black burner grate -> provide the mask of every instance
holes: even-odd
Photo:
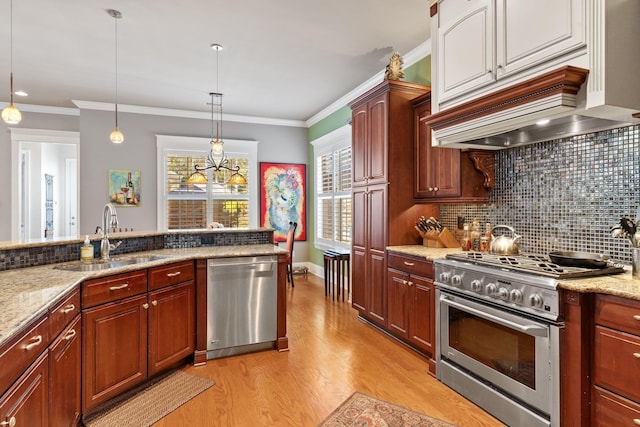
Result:
[[[612,263],[604,268],[590,268],[561,266],[550,261],[549,257],[533,254],[511,255],[504,255],[476,252],[462,252],[464,253],[451,254],[447,255],[447,258],[490,267],[505,268],[515,272],[519,272],[532,274],[559,279],[565,279],[608,275],[622,273],[624,270],[621,265]]]

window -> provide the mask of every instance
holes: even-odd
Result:
[[[312,142],[314,146],[316,180],[315,184],[316,220],[315,228],[316,232],[316,247],[320,249],[343,248],[349,248],[351,241],[352,206],[351,185],[351,129],[348,125]]]
[[[218,223],[228,228],[256,228],[258,220],[257,203],[257,177],[250,172],[257,170],[257,141],[224,140],[224,148],[231,167],[240,166],[240,171],[247,179],[248,185],[231,185],[225,184],[232,172],[225,170],[215,173],[210,170],[205,171],[208,180],[207,184],[186,184],[186,180],[194,171],[194,164],[205,165],[208,152],[210,148],[209,139],[157,135],[158,157],[158,229],[163,230],[196,229],[206,228],[212,223]]]

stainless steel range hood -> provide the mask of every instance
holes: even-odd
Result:
[[[433,132],[432,145],[455,148],[504,149],[527,144],[563,138],[620,127],[640,122],[633,114],[638,111],[604,102],[595,102],[587,99],[587,86],[586,82],[589,71],[578,67],[565,66],[531,79],[495,92],[483,97],[435,113],[427,121]]]

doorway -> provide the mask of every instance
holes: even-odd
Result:
[[[79,219],[78,215],[79,195],[78,183],[79,133],[74,132],[33,129],[10,129],[12,142],[12,221],[11,230],[12,240],[23,242],[45,239],[74,239],[78,237]]]

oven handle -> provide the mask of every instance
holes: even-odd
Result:
[[[450,299],[445,295],[441,295],[441,302],[448,305],[470,313],[485,319],[502,325],[509,328],[518,330],[528,335],[540,337],[548,337],[548,328],[535,325],[530,325],[516,323],[499,317],[477,309],[473,308],[468,305],[457,302]]]

